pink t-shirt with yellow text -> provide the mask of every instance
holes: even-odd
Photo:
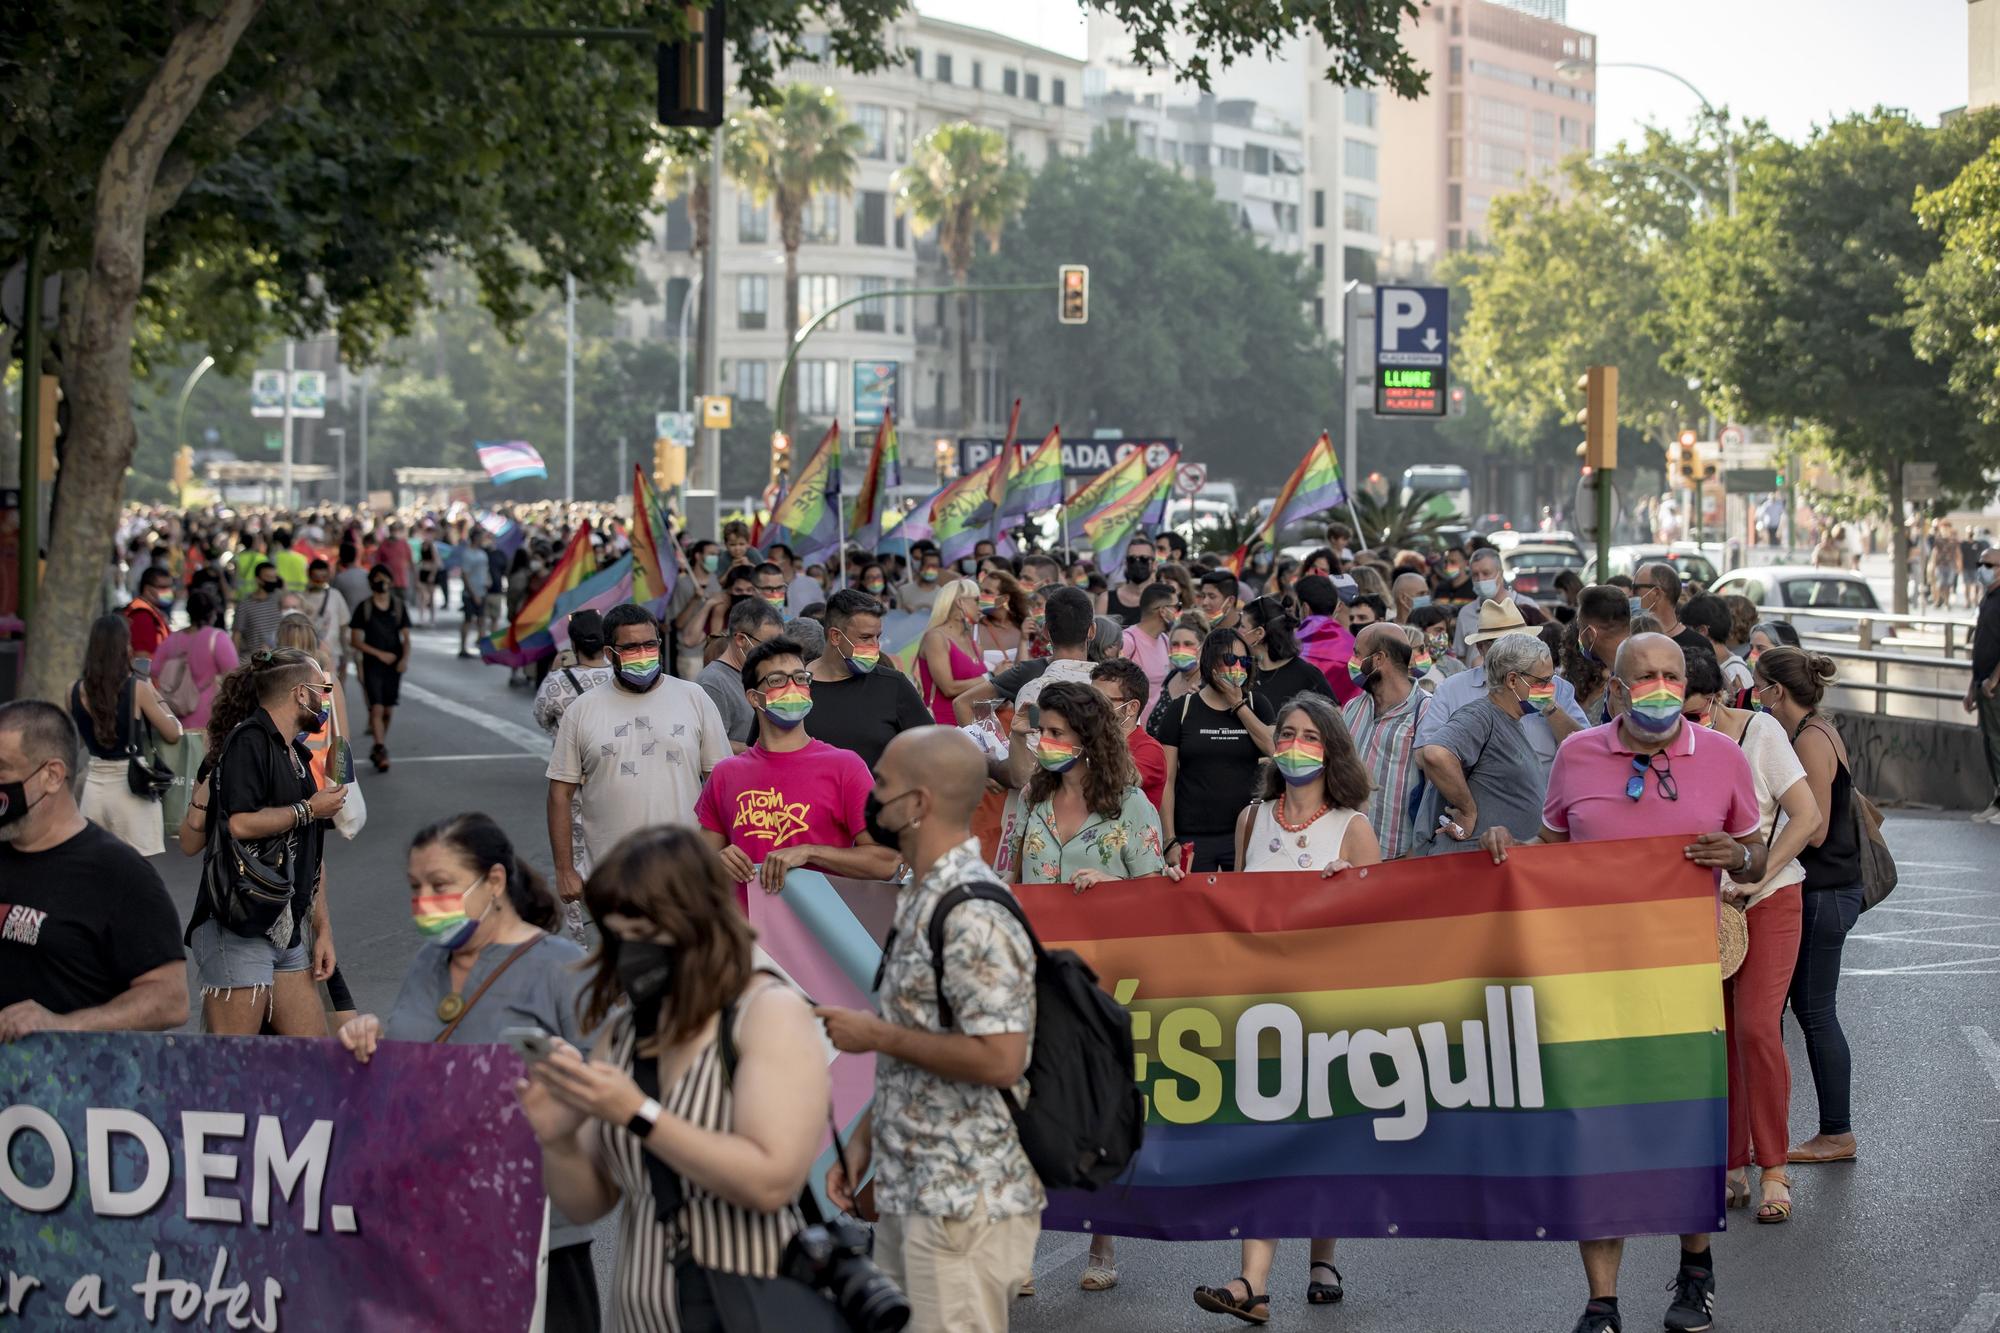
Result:
[[[804,845],[852,847],[865,828],[865,804],[874,782],[866,763],[854,752],[814,739],[797,751],[774,753],[758,745],[722,761],[712,772],[696,804],[696,820],[702,828],[720,833],[758,865],[776,848]]]

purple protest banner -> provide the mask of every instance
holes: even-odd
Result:
[[[385,1043],[365,1066],[331,1040],[41,1033],[0,1048],[0,1313],[26,1328],[115,1327],[452,1333],[526,1330],[534,1314],[544,1206],[539,1153],[512,1091],[521,1063],[506,1047]]]

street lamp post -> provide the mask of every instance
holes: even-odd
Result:
[[[1644,164],[1644,170],[1670,176],[1688,187],[1695,197],[1698,211],[1704,219],[1709,216],[1710,210],[1707,193],[1691,175],[1678,169],[1661,164]],[[1586,163],[1590,168],[1610,174],[1641,165],[1635,162],[1627,162],[1601,157],[1591,157]]]
[[[1702,105],[1704,112],[1716,125],[1724,153],[1727,188],[1727,217],[1737,216],[1738,169],[1731,135],[1723,118],[1715,106],[1696,85],[1682,75],[1661,66],[1640,62],[1591,62],[1573,59],[1564,59],[1555,63],[1557,72],[1573,80],[1598,70],[1610,68],[1638,69],[1656,73],[1674,79],[1688,89]]]
[[[327,428],[326,433],[335,440],[337,465],[336,470],[336,505],[346,503],[345,479],[346,469],[345,446],[346,429],[339,427]]]

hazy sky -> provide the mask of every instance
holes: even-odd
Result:
[[[1880,105],[1905,108],[1920,121],[1934,124],[1938,114],[1967,100],[1966,0],[1680,0],[1670,5],[1647,0],[1568,0],[1570,25],[1598,35],[1600,61],[1636,61],[1665,66],[1693,82],[1710,100],[1746,116],[1764,117],[1781,136],[1798,138],[1833,116]],[[994,29],[1081,58],[1085,53],[1085,26],[1077,0],[916,0],[919,10],[945,19]],[[1692,95],[1672,79],[1639,70],[1604,70],[1599,77],[1598,144],[1608,146],[1649,121],[1678,128],[1698,109]]]

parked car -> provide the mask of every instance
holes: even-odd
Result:
[[[1523,545],[1562,546],[1576,550],[1581,555],[1583,547],[1575,533],[1565,530],[1546,531],[1504,530],[1488,534],[1486,540],[1497,550],[1506,551]]]
[[[1536,542],[1517,545],[1500,552],[1503,572],[1517,593],[1525,593],[1540,602],[1559,601],[1554,584],[1556,577],[1565,570],[1581,572],[1585,562],[1582,554],[1569,545]]]
[[[1584,578],[1586,584],[1602,582],[1606,578],[1619,575],[1630,576],[1638,566],[1647,562],[1664,560],[1674,565],[1684,581],[1697,583],[1712,591],[1718,573],[1714,559],[1724,556],[1721,545],[1683,542],[1671,545],[1651,544],[1614,546],[1609,549],[1609,567],[1600,574],[1594,559],[1590,560]]]
[[[1742,594],[1760,607],[1819,608],[1854,613],[1882,610],[1873,589],[1858,572],[1799,566],[1750,566],[1730,571],[1710,589],[1719,595]],[[1790,620],[1801,633],[1849,630],[1853,624],[1847,617],[1833,618],[1794,614]]]

